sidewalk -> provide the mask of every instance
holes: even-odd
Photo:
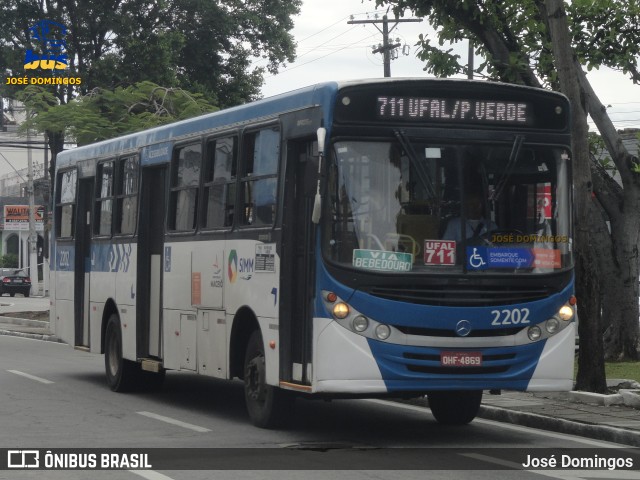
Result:
[[[640,385],[632,383],[623,384],[618,394],[602,395],[583,392],[541,392],[537,393],[504,391],[497,395],[485,392],[478,417],[482,418],[568,434],[640,447]],[[0,335],[11,335],[48,341],[61,342],[49,329],[49,322],[1,316],[11,308],[0,306]],[[624,380],[609,380],[609,386],[619,386]],[[426,399],[411,403],[427,406]],[[15,312],[19,312],[16,305],[12,305]],[[629,406],[636,402],[636,408]]]
[[[18,296],[14,297],[0,296],[0,335],[8,335],[57,342],[62,342],[51,331],[48,319],[49,301],[49,297],[38,297],[38,296],[26,298]],[[35,316],[39,319],[30,318]],[[40,313],[45,315],[35,315]]]
[[[501,395],[492,395],[485,391],[479,417],[552,431],[640,447],[640,410],[623,403],[611,404],[622,400],[620,393],[612,395],[602,395],[583,392],[523,392],[503,391]],[[610,380],[608,385],[619,385],[624,380]]]

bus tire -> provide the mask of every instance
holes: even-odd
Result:
[[[273,428],[282,425],[290,412],[293,405],[293,398],[279,388],[267,385],[266,380],[266,369],[264,348],[261,334],[257,329],[251,335],[247,345],[244,364],[244,386],[246,407],[252,422],[255,426],[262,428]]]
[[[124,359],[122,353],[122,339],[121,328],[119,318],[116,314],[112,314],[109,319],[107,324],[105,336],[105,367],[107,382],[111,390],[115,392],[124,392],[131,391],[134,387],[139,379],[140,369],[138,364],[129,360]]]
[[[433,415],[439,423],[446,425],[464,425],[470,423],[477,415],[481,402],[483,390],[475,391],[461,391],[433,392],[428,395],[428,403]]]

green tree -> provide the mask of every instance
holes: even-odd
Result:
[[[22,75],[26,48],[37,50],[42,47],[32,36],[29,27],[46,18],[67,26],[66,47],[70,62],[69,75],[83,78],[82,87],[62,86],[54,90],[61,103],[65,103],[79,91],[84,94],[96,87],[111,89],[147,80],[168,87],[177,87],[204,94],[207,99],[223,107],[258,98],[265,68],[251,67],[251,59],[262,57],[268,59],[267,70],[275,74],[281,64],[294,59],[295,47],[290,31],[293,27],[292,16],[299,12],[301,0],[232,0],[221,2],[206,0],[112,0],[101,2],[85,0],[8,0],[0,4],[0,70],[17,75]],[[3,85],[3,96],[16,90]]]
[[[591,87],[584,70],[607,66],[624,71],[636,84],[640,79],[638,65],[640,54],[640,5],[635,0],[613,1],[574,0],[568,6],[560,0],[491,1],[469,0],[377,0],[378,4],[390,4],[399,14],[409,8],[413,15],[426,17],[437,33],[438,46],[424,35],[419,40],[419,57],[426,62],[425,70],[438,76],[448,76],[466,71],[466,65],[445,46],[468,39],[476,46],[476,50],[485,60],[475,71],[476,76],[562,91],[571,98],[574,110],[573,134],[574,185],[576,205],[576,238],[577,286],[581,349],[577,388],[595,391],[604,391],[603,347],[610,359],[638,359],[638,245],[640,225],[640,179],[636,159],[626,150],[605,109]],[[604,169],[591,160],[587,149],[586,114],[594,120],[608,152],[622,180],[622,189],[616,186]],[[606,228],[605,219],[610,222],[611,232]]]
[[[43,87],[29,86],[17,96],[31,110],[40,112],[24,125],[38,130],[53,132],[73,140],[79,145],[83,145],[134,132],[218,110],[219,109],[206,101],[201,94],[191,94],[179,88],[162,87],[150,82],[141,82],[125,88],[121,87],[111,90],[96,88],[85,95],[73,99],[66,104],[56,105],[51,103],[51,94]]]
[[[251,58],[262,57],[268,60],[267,70],[273,73],[284,63],[294,58],[295,46],[290,31],[293,26],[291,17],[299,12],[301,0],[232,0],[221,2],[206,0],[108,0],[100,2],[89,0],[6,0],[0,3],[0,70],[6,75],[32,75],[24,69],[25,52],[28,47],[40,52],[42,45],[33,38],[30,27],[44,18],[67,26],[66,49],[70,67],[62,74],[83,79],[80,86],[69,85],[49,86],[46,107],[66,104],[79,95],[86,95],[98,88],[104,91],[114,90],[147,81],[170,88],[202,94],[207,101],[222,108],[258,98],[265,69],[251,66]],[[55,167],[56,154],[63,149],[65,128],[47,131],[51,153],[51,172]],[[25,89],[21,86],[6,86],[4,80],[0,86],[0,97],[16,98],[17,92]],[[42,120],[39,125],[56,123]],[[36,115],[41,111],[33,107],[32,112]],[[83,139],[85,133],[75,132]],[[100,123],[100,119],[93,117],[93,121]]]
[[[13,254],[6,254],[1,257],[0,258],[0,267],[9,268],[17,268],[18,266],[18,262],[19,260],[17,255]]]

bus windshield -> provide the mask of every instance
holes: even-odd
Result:
[[[524,137],[517,135],[512,143],[440,143],[407,137],[396,131],[396,139],[383,141],[341,140],[333,144],[328,180],[328,202],[325,206],[323,244],[324,255],[327,260],[347,268],[393,274],[422,273],[511,273],[534,274],[554,272],[572,266],[569,155],[566,148],[527,144]]]

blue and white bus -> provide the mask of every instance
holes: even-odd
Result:
[[[572,386],[575,328],[569,104],[565,96],[544,90],[496,83],[425,79],[381,79],[322,84],[222,111],[63,152],[57,156],[52,254],[51,313],[57,335],[78,349],[105,354],[106,378],[114,392],[161,385],[166,370],[181,370],[224,379],[243,378],[249,417],[259,427],[273,427],[287,415],[294,397],[427,397],[434,417],[444,424],[465,424],[476,416],[484,389],[569,390]]]

